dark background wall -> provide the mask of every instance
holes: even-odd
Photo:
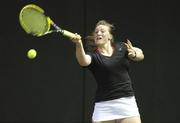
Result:
[[[96,85],[93,77],[89,71],[80,67],[77,62],[75,56],[75,47],[73,43],[66,38],[56,33],[39,38],[28,35],[21,28],[18,21],[18,15],[21,8],[25,5],[31,3],[41,6],[50,17],[59,25],[70,31],[77,32],[84,37],[92,31],[96,22],[101,19],[105,19],[113,23],[116,27],[115,34],[116,41],[121,40],[121,34],[127,34],[134,45],[143,49],[145,56],[145,61],[137,63],[132,63],[130,74],[132,78],[137,100],[142,118],[143,123],[180,123],[179,110],[179,105],[180,101],[179,96],[179,64],[180,60],[179,55],[179,44],[180,24],[179,7],[177,1],[149,0],[145,1],[141,0],[128,0],[124,1],[118,0],[113,0],[109,1],[105,0],[78,0],[74,1],[70,0],[63,1],[57,0],[50,1],[40,0],[15,0],[13,1],[5,1],[1,4],[0,11],[1,18],[0,43],[0,108],[0,122],[44,122],[75,123],[90,123],[91,119],[91,114],[93,110],[93,97],[95,93]],[[27,59],[26,54],[30,48],[35,48],[38,53],[37,59],[32,60]]]

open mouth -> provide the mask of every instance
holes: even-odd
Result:
[[[97,37],[96,40],[101,40],[102,39],[101,35],[100,37]]]

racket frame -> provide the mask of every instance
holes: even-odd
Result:
[[[19,16],[19,20],[21,25],[25,31],[26,33],[31,34],[34,36],[40,37],[41,36],[45,36],[43,35],[49,34],[53,32],[60,32],[62,35],[67,37],[71,39],[76,36],[75,35],[75,34],[69,31],[63,29],[58,26],[52,21],[50,17],[45,16],[44,11],[43,9],[38,6],[34,4],[29,4],[25,6],[21,9]],[[31,8],[39,12],[46,18],[47,23],[46,27],[47,25],[47,28],[44,33],[38,33],[40,34],[34,33],[32,33],[32,32],[27,26],[24,22],[23,19],[23,11],[27,9],[28,9]],[[51,25],[57,30],[50,30],[51,26]]]

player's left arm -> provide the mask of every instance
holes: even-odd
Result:
[[[128,39],[126,44],[125,42],[125,44],[127,47],[128,54],[128,58],[134,61],[140,61],[144,59],[144,54],[142,50],[143,49],[137,48],[139,47],[134,47],[130,41]]]

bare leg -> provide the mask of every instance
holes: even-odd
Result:
[[[117,120],[117,123],[141,123],[141,121],[140,116],[133,116],[135,117],[130,117],[122,119]]]
[[[116,121],[115,120],[111,120],[109,121],[104,121],[92,122],[95,123],[116,123]]]

